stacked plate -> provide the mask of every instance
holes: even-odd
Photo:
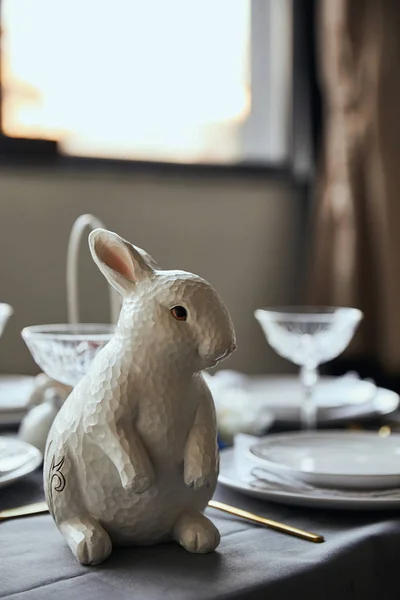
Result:
[[[42,456],[41,452],[29,444],[17,439],[5,436],[0,436],[0,487],[8,485],[24,477],[39,467],[42,461]]]
[[[30,408],[29,404],[37,382],[37,377],[17,375],[0,375],[0,427],[18,426]],[[42,453],[31,445],[13,437],[7,436],[0,436],[0,487],[8,485],[24,477],[39,467],[42,461]]]
[[[207,382],[213,394],[217,410],[223,414],[229,410],[233,400],[240,400],[240,405],[246,407],[246,411],[257,415],[257,423],[264,414],[270,414],[275,422],[282,426],[295,427],[300,424],[300,410],[303,400],[303,395],[299,377],[295,375],[277,376],[262,375],[258,376],[249,376],[232,371],[222,370],[211,376],[207,374]],[[399,396],[392,391],[376,387],[374,383],[359,378],[354,374],[350,373],[341,377],[321,377],[317,385],[314,399],[317,409],[317,420],[319,425],[343,423],[356,419],[360,420],[392,413],[398,408]]]
[[[352,419],[372,417],[393,412],[397,408],[399,401],[398,395],[392,391],[376,387],[374,383],[360,379],[354,375],[350,374],[342,377],[322,377],[316,389],[314,400],[317,408],[317,419],[320,424],[345,422]],[[300,419],[300,408],[303,401],[302,389],[298,377],[294,376],[278,377],[261,377],[252,378],[249,382],[249,392],[254,401],[260,403],[274,414],[276,421],[285,424],[298,424]]]
[[[34,390],[36,378],[31,376],[17,375],[0,375],[0,426],[14,426],[19,424],[29,408],[29,401]]]
[[[268,435],[263,438],[240,434],[235,439],[234,447],[221,452],[220,483],[248,495],[286,504],[327,508],[350,509],[400,509],[400,435],[394,434],[384,438],[372,432],[316,431]]]

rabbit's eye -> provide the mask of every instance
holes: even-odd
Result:
[[[171,313],[173,317],[177,320],[182,321],[186,321],[187,319],[187,311],[184,307],[180,306],[176,306],[171,309]]]

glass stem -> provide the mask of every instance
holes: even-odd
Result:
[[[304,430],[315,430],[317,422],[317,408],[314,401],[314,392],[318,377],[317,367],[314,365],[306,365],[301,368],[300,376],[303,388],[303,393],[304,397],[301,410],[301,428]]]

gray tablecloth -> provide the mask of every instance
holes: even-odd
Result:
[[[149,600],[274,599],[319,600],[400,598],[400,514],[332,512],[285,507],[250,499],[219,487],[216,497],[226,502],[325,535],[326,543],[314,544],[253,525],[210,509],[209,514],[221,530],[222,542],[217,552],[207,555],[191,555],[174,543],[151,547],[114,550],[110,559],[101,566],[85,567],[78,565],[49,516],[43,515],[0,523],[0,597],[15,600],[55,599],[60,600],[119,600],[138,599]],[[40,471],[21,482],[0,490],[0,509],[43,499]]]

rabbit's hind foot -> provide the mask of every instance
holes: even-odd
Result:
[[[109,536],[97,520],[87,515],[69,519],[65,521],[60,525],[60,529],[70,548],[73,554],[80,563],[84,565],[93,565],[101,563],[110,555],[112,548],[112,544]]]
[[[182,515],[175,525],[173,533],[175,540],[187,550],[194,553],[206,553],[211,552],[216,549],[220,542],[220,534],[218,530],[212,522],[200,512],[188,513]]]

